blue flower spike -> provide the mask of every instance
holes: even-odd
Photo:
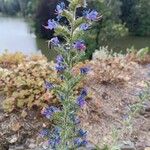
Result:
[[[52,106],[45,108],[42,109],[41,114],[45,116],[47,119],[51,119],[52,118],[54,113],[60,112],[60,109],[56,107]]]
[[[56,63],[55,68],[57,72],[63,72],[66,68],[66,66],[64,64],[64,59],[62,55],[57,55],[56,59]]]
[[[90,69],[89,67],[83,67],[81,68],[80,69],[80,73],[83,75],[89,74],[87,73],[91,70]]]
[[[45,89],[48,90],[52,90],[54,88],[54,84],[47,81],[45,81]]]
[[[81,51],[85,51],[86,49],[86,47],[83,40],[78,40],[73,44],[73,48],[78,50]]]
[[[89,143],[87,141],[80,138],[78,138],[74,140],[74,145],[78,147],[83,147],[87,145]]]
[[[56,5],[55,13],[56,19],[49,19],[45,28],[49,30],[54,30],[55,36],[49,40],[49,44],[50,44],[59,51],[56,52],[60,53],[56,57],[54,69],[56,70],[57,74],[57,78],[61,78],[61,82],[54,85],[54,84],[47,81],[45,83],[45,90],[53,90],[56,97],[59,101],[58,107],[53,106],[49,106],[42,109],[41,114],[43,115],[53,123],[49,131],[44,130],[40,133],[41,137],[46,138],[49,147],[48,148],[56,150],[57,149],[65,150],[72,149],[80,147],[87,147],[88,142],[86,139],[87,135],[87,131],[80,129],[80,119],[78,115],[78,111],[85,106],[88,93],[87,89],[83,88],[77,97],[75,92],[77,85],[82,79],[79,78],[83,77],[89,73],[90,69],[89,67],[81,67],[77,76],[72,73],[75,65],[82,57],[84,55],[87,48],[84,40],[80,39],[83,32],[90,29],[93,21],[98,21],[101,17],[96,10],[88,10],[84,11],[82,17],[77,16],[77,11],[80,6],[85,8],[86,0],[77,1],[75,0],[70,0],[67,4],[67,8],[63,0]],[[67,18],[60,23],[60,20],[62,17]],[[79,81],[76,83],[75,77],[78,77]],[[58,37],[63,40],[60,41]]]
[[[86,23],[84,23],[80,25],[80,29],[84,31],[88,30],[90,27],[90,25]]]
[[[56,10],[55,11],[57,15],[61,15],[62,11],[63,12],[65,8],[65,3],[64,2],[61,2],[56,6]]]
[[[87,134],[87,131],[85,131],[82,129],[81,128],[78,132],[78,135],[83,138],[86,138]]]
[[[77,98],[76,102],[78,106],[82,108],[86,103],[86,100],[85,100],[87,96],[87,88],[86,90],[85,88],[81,90],[80,94]]]
[[[43,27],[47,28],[46,29],[52,30],[57,28],[58,27],[58,23],[53,19],[49,19],[48,21],[48,25]]]
[[[59,37],[55,37],[53,38],[49,41],[53,44],[51,45],[57,46],[61,43],[60,42],[58,38]]]
[[[95,10],[88,10],[86,11],[85,12],[84,10],[83,15],[87,20],[92,21],[96,21],[100,20],[102,16],[100,16],[98,12]]]
[[[48,136],[49,134],[49,130],[48,129],[44,129],[40,131],[42,132],[39,133],[39,136],[43,138]]]

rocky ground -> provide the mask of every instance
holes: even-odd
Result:
[[[144,81],[150,80],[150,65],[139,65],[135,63],[132,67],[132,73],[127,72],[124,74],[125,82],[123,83],[113,83],[109,84],[105,83],[100,83],[96,80],[94,80],[94,73],[89,75],[85,83],[90,91],[92,92],[92,99],[87,101],[86,107],[81,111],[80,115],[83,128],[88,131],[88,138],[90,142],[99,146],[106,145],[104,144],[115,146],[120,144],[123,150],[148,150],[150,147],[150,101],[146,102],[143,109],[130,120],[133,125],[125,126],[125,121],[129,117],[130,107],[131,106],[139,101],[139,95],[145,88]],[[35,109],[29,112],[29,115],[25,117],[20,116],[19,112],[8,114],[4,112],[1,105],[4,98],[1,93],[0,102],[0,150],[25,150],[29,149],[32,150],[38,147],[38,144],[41,142],[38,137],[38,134],[41,128],[47,124],[47,120],[45,120],[41,117],[39,117],[39,112]],[[21,115],[26,115],[25,113]]]
[[[82,115],[83,119],[82,125],[89,133],[88,135],[91,142],[98,145],[110,145],[112,146],[121,145],[123,150],[135,150],[133,149],[139,150],[150,149],[150,98],[145,102],[143,109],[132,118],[131,117],[130,125],[125,125],[125,120],[129,120],[130,107],[135,104],[139,102],[139,94],[142,93],[145,88],[145,81],[150,81],[150,65],[145,65],[141,66],[135,63],[132,67],[132,75],[128,71],[123,75],[126,80],[125,84],[100,84],[95,81],[93,77],[92,81],[87,82],[89,89],[93,91],[93,96],[94,94],[93,100],[89,102]]]

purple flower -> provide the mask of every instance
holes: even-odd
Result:
[[[79,40],[75,42],[73,46],[73,48],[78,49],[76,50],[82,51],[86,50],[86,47],[83,41],[81,40]]]
[[[70,116],[71,121],[72,120],[75,125],[80,124],[80,120],[79,117],[73,114],[71,115]]]
[[[85,140],[83,140],[80,145],[81,146],[85,146],[89,143]]]
[[[58,144],[60,144],[61,140],[60,134],[61,132],[61,128],[57,127],[55,127],[51,132],[50,136],[48,137],[50,138],[48,142],[48,143],[51,147],[51,148],[55,149]]]
[[[85,89],[82,89],[81,94],[80,92],[81,97],[86,97],[87,95],[87,89],[83,88]]]
[[[78,131],[78,135],[81,137],[86,137],[87,135],[87,131],[85,131],[81,129]]]
[[[80,68],[80,73],[83,75],[87,74],[90,70],[88,67],[82,67],[84,68]]]
[[[62,64],[56,64],[55,69],[59,72],[61,72],[65,70],[67,68]]]
[[[61,140],[60,136],[57,137],[53,139],[50,139],[48,142],[48,144],[52,147],[50,148],[55,149],[58,144],[60,144]]]
[[[59,3],[56,7],[56,11],[55,9],[56,13],[56,14],[60,15],[63,11],[65,8],[65,4],[66,3],[63,2]]]
[[[54,113],[59,112],[60,112],[60,109],[56,108],[58,107],[51,106],[50,107],[44,108],[42,109],[41,113],[43,116],[44,114],[46,118],[51,119],[51,117],[52,117]]]
[[[74,140],[74,144],[78,147],[86,146],[88,142],[87,141],[80,138],[78,138]]]
[[[45,89],[50,90],[54,88],[54,85],[52,83],[45,81]]]
[[[85,31],[89,29],[90,25],[86,23],[84,23],[80,25],[80,29]]]
[[[63,63],[64,61],[64,59],[62,55],[57,55],[56,59],[56,63]]]
[[[93,10],[90,11],[89,9],[88,11],[84,11],[84,14],[82,14],[86,17],[85,18],[91,21],[97,21],[99,19],[99,15],[97,11]]]
[[[48,136],[49,134],[49,130],[47,129],[43,129],[39,134],[39,136],[43,138]]]
[[[48,26],[43,26],[47,29],[51,29],[50,30],[57,28],[58,24],[54,19],[51,20],[50,18],[48,21]]]
[[[76,102],[78,106],[83,107],[85,104],[86,103],[85,98],[87,95],[87,90],[86,89],[82,89],[82,90],[76,101]]]
[[[50,40],[50,41],[54,46],[58,46],[60,42],[58,38],[59,37],[55,37]]]
[[[79,107],[83,107],[85,104],[86,103],[85,98],[80,95],[77,99],[77,101],[76,102]]]
[[[58,55],[56,58],[56,64],[55,69],[59,72],[61,72],[65,70],[66,68],[66,66],[64,64],[64,59],[62,55]]]

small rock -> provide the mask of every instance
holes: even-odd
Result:
[[[149,103],[147,103],[146,107],[145,105],[145,110],[146,112],[150,112],[150,101]]]
[[[33,139],[27,139],[25,143],[25,146],[30,149],[34,149],[38,146],[35,144],[37,142]]]
[[[93,143],[88,143],[86,146],[86,150],[91,150],[95,149],[95,145],[91,144]]]
[[[43,144],[42,142],[42,148],[44,149],[48,149],[49,145],[48,147],[48,142],[44,142]]]
[[[9,150],[24,150],[25,149],[24,146],[20,145],[21,146],[11,146],[10,145]]]
[[[144,149],[149,146],[146,146],[147,144],[145,140],[137,142],[136,147],[138,150],[146,150]]]
[[[31,150],[32,149],[36,148],[36,144],[32,143],[28,146]]]
[[[12,135],[14,136],[11,136],[8,142],[12,144],[16,142],[17,142],[18,138],[17,135]]]
[[[119,145],[121,150],[136,150],[134,143],[130,141],[124,141],[120,144]]]
[[[11,126],[11,130],[15,132],[16,132],[21,128],[21,124],[18,122],[14,122]]]
[[[148,113],[143,116],[146,118],[150,118],[150,113],[149,115]]]

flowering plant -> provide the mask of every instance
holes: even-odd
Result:
[[[58,149],[62,150],[69,149],[75,149],[79,147],[86,146],[87,142],[86,138],[87,132],[82,130],[79,125],[80,122],[77,116],[78,110],[86,104],[87,91],[86,87],[82,89],[79,96],[76,96],[75,89],[78,84],[82,79],[88,72],[90,68],[86,67],[80,68],[80,72],[78,75],[74,75],[72,69],[82,58],[84,56],[86,48],[85,42],[82,40],[80,38],[84,31],[89,29],[92,24],[92,21],[96,21],[99,19],[99,15],[97,11],[93,10],[88,10],[84,11],[82,17],[77,17],[76,12],[78,7],[86,7],[86,0],[71,0],[67,9],[63,1],[57,5],[56,10],[57,18],[57,22],[53,19],[49,19],[47,26],[43,26],[47,29],[55,31],[55,36],[49,41],[50,45],[54,47],[58,51],[59,55],[56,58],[56,62],[55,69],[57,72],[58,76],[62,81],[62,85],[55,85],[51,83],[46,82],[46,86],[47,90],[52,90],[57,96],[61,104],[60,108],[53,106],[47,107],[42,110],[42,114],[46,116],[49,119],[54,121],[55,127],[50,130],[52,131],[44,130],[41,132],[42,137],[46,137],[48,139],[48,143],[52,149]],[[65,17],[68,21],[69,25],[67,26],[63,25],[58,22],[61,17]],[[65,42],[60,45],[59,37],[63,38]]]

